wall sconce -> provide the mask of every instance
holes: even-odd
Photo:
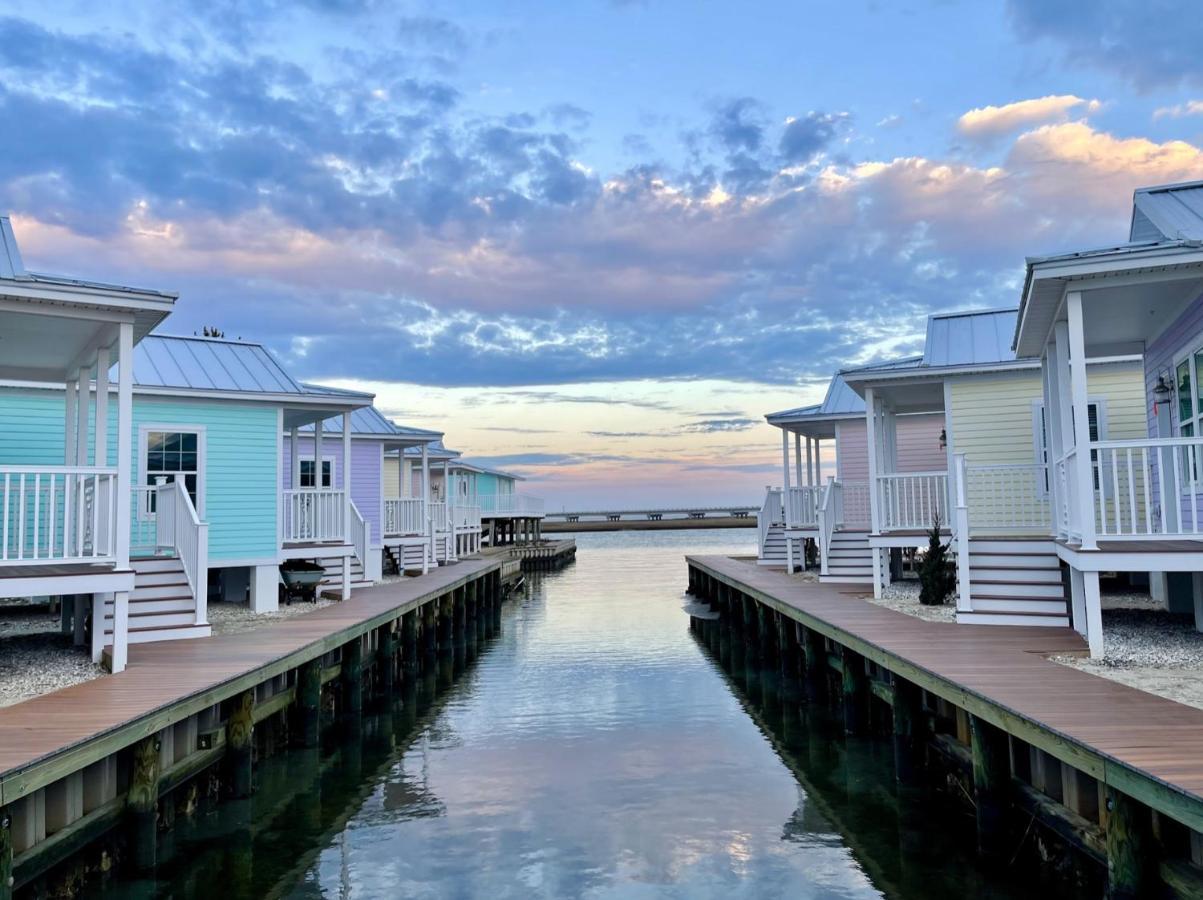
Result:
[[[1168,402],[1171,398],[1173,393],[1173,389],[1166,376],[1166,372],[1158,375],[1157,382],[1152,391],[1153,397],[1155,402],[1160,403]]]
[[[943,450],[947,450],[947,440],[946,429],[942,429],[939,436],[939,449]]]

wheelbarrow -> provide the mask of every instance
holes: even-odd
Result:
[[[316,603],[318,588],[325,574],[323,567],[319,564],[301,560],[290,560],[280,565],[279,569],[282,582],[280,586],[280,602],[287,605],[296,600]]]

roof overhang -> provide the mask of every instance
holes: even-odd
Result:
[[[1019,358],[1036,358],[1042,355],[1057,322],[1066,321],[1065,298],[1071,292],[1082,293],[1087,354],[1094,356],[1141,352],[1142,346],[1168,327],[1187,305],[1203,292],[1203,248],[1196,243],[1179,242],[1090,254],[1071,255],[1029,260],[1013,346]]]
[[[816,414],[792,417],[779,414],[770,414],[765,417],[768,423],[791,433],[820,438],[834,437],[836,424],[849,421],[861,421],[864,417],[864,411],[829,414]]]

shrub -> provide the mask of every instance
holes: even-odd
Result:
[[[949,557],[950,543],[946,544],[941,541],[941,521],[938,511],[933,516],[932,525],[928,533],[928,549],[918,568],[920,584],[920,602],[925,605],[943,605],[956,589],[956,574],[955,567]]]

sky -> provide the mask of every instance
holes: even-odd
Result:
[[[1040,0],[810,3],[786,2],[386,2],[382,0],[210,0],[169,4],[0,1],[0,212],[11,214],[28,268],[180,292],[166,331],[190,335],[206,325],[267,345],[296,377],[376,392],[378,407],[401,422],[445,431],[449,446],[524,475],[552,509],[759,502],[765,485],[779,483],[780,438],[763,414],[820,400],[833,370],[919,350],[927,312],[1018,305],[1024,257],[1124,241],[1134,187],[1203,178],[1203,21],[1191,3]]]

